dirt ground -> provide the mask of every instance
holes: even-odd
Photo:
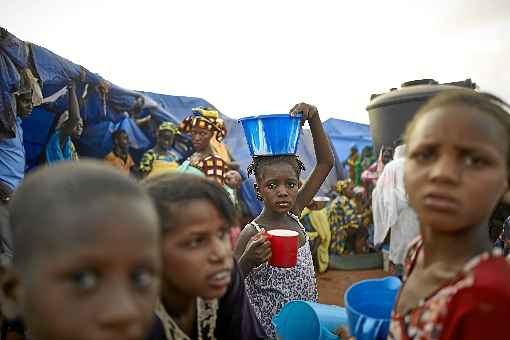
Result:
[[[381,278],[386,276],[389,274],[381,270],[351,271],[328,270],[327,272],[317,275],[319,298],[319,302],[325,304],[332,304],[342,306],[345,304],[343,298],[345,292],[352,284],[362,280],[376,278]]]

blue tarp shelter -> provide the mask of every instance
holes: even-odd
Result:
[[[202,106],[215,107],[202,98],[165,95],[124,89],[105,80],[100,76],[35,44],[25,43],[8,33],[9,44],[0,44],[0,70],[1,80],[9,79],[8,84],[4,81],[1,85],[0,109],[7,107],[13,103],[10,94],[19,82],[17,69],[29,67],[39,80],[45,102],[34,109],[33,114],[23,121],[24,139],[28,171],[39,163],[45,146],[54,130],[58,118],[67,108],[67,96],[65,88],[70,79],[80,79],[77,89],[80,100],[81,114],[85,124],[84,132],[77,147],[81,156],[102,158],[112,149],[111,133],[121,126],[129,135],[133,148],[135,159],[154,144],[154,132],[149,128],[142,130],[127,114],[141,98],[143,103],[142,116],[150,114],[157,121],[169,121],[177,123],[190,114],[192,108]],[[344,160],[352,143],[361,147],[371,144],[369,129],[367,125],[360,124],[334,119],[330,119],[325,122],[326,131],[329,135],[338,160]],[[233,157],[240,165],[242,170],[246,169],[251,160],[241,127],[237,120],[223,115],[228,131],[225,141]],[[304,178],[309,175],[315,164],[315,159],[310,131],[304,128],[300,143],[298,153],[306,168]],[[262,208],[255,196],[253,189],[253,179],[247,179],[243,184],[242,190],[243,198],[254,215]],[[339,165],[328,178],[322,189],[322,194],[331,188],[342,173]],[[109,90],[103,95],[99,89],[105,85]],[[27,46],[29,53],[24,53]]]
[[[339,164],[346,161],[350,153],[351,147],[356,146],[360,152],[365,146],[372,146],[372,140],[369,125],[339,119],[331,118],[324,122],[324,128],[329,137],[334,149],[337,164]]]

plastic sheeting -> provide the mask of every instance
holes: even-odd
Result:
[[[324,128],[330,139],[334,147],[337,159],[346,160],[349,156],[351,147],[356,146],[360,152],[365,146],[372,146],[372,140],[369,125],[353,122],[331,118],[324,122]]]
[[[79,98],[85,92],[85,83],[88,83],[87,95],[80,103],[81,114],[85,124],[84,132],[77,147],[82,156],[103,158],[111,149],[112,143],[111,134],[118,128],[124,129],[130,137],[136,159],[155,142],[155,123],[141,130],[132,119],[128,118],[126,112],[131,111],[138,97],[142,97],[144,101],[142,116],[150,114],[156,121],[170,121],[177,124],[190,114],[192,108],[203,106],[215,107],[204,99],[191,97],[165,95],[148,92],[128,90],[107,82],[98,75],[40,46],[29,44],[33,63],[36,73],[43,85],[42,91],[45,98],[52,96],[66,86],[70,79],[85,79],[76,87]],[[24,120],[23,125],[28,169],[33,168],[41,159],[41,154],[50,136],[53,132],[55,123],[59,116],[67,107],[67,95],[65,94],[34,109],[32,116]],[[347,156],[351,145],[355,143],[360,149],[366,145],[371,145],[370,133],[367,125],[334,119],[330,119],[323,124],[331,140],[337,160],[344,160]],[[28,61],[24,42],[14,37],[7,53],[0,54],[0,62],[4,62],[0,71],[2,78],[0,84],[1,94],[12,92],[12,88],[19,83],[19,76],[14,65],[27,65]],[[251,160],[242,129],[237,120],[222,115],[228,131],[225,141],[235,161],[240,164],[244,178],[246,179],[246,169]],[[307,169],[302,176],[306,180],[316,163],[310,131],[304,128],[298,149],[298,154]],[[257,215],[262,206],[256,199],[252,179],[244,181],[241,191],[242,196],[253,215]],[[321,189],[322,194],[330,190],[342,172],[340,168],[341,163],[337,161],[337,167],[331,173]],[[96,87],[103,81],[110,86],[104,102]],[[3,95],[0,99],[0,112],[6,107],[12,107],[13,102]]]

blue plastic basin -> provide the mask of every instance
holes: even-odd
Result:
[[[344,299],[348,316],[350,333],[358,340],[374,340],[387,338],[392,310],[396,301],[397,295],[401,285],[401,281],[395,277],[389,277],[382,279],[364,280],[353,285],[345,292]]]
[[[276,330],[278,337],[284,340],[338,340],[338,336],[334,335],[333,332],[340,327],[348,325],[347,313],[345,309],[337,306],[322,304],[299,300],[288,302],[277,315],[273,319],[273,324]]]
[[[271,115],[264,115],[241,118],[239,120],[242,125],[251,156],[266,156],[287,155],[296,154],[301,130],[301,115],[292,116],[288,114],[273,114]]]

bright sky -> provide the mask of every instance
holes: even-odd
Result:
[[[43,46],[123,87],[174,95],[203,97],[231,117],[264,113],[286,113],[297,101],[306,101],[317,105],[323,119],[332,117],[368,123],[367,105],[371,94],[385,92],[409,80],[431,77],[443,83],[471,78],[484,90],[490,91],[510,101],[510,0],[432,0],[426,1],[378,0],[338,1],[260,0],[256,1],[196,0],[126,0],[120,1],[90,0],[84,1],[62,0],[0,0],[0,25],[20,38]]]

